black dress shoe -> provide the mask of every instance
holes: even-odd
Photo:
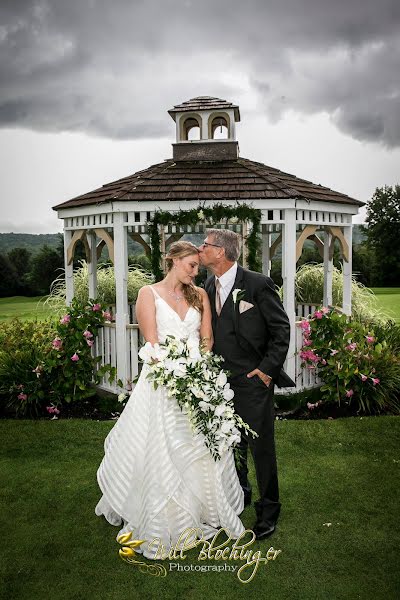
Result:
[[[253,530],[257,540],[262,540],[267,538],[275,532],[276,527],[276,523],[272,521],[264,521],[262,522],[258,522],[254,525]]]

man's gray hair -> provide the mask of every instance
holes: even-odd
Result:
[[[206,231],[207,235],[213,236],[213,239],[216,245],[223,247],[225,250],[225,255],[228,261],[232,261],[233,262],[237,261],[240,255],[240,236],[236,233],[230,230],[226,229],[207,229]]]

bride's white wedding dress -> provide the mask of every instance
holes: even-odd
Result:
[[[105,455],[97,472],[97,480],[103,495],[95,508],[95,515],[103,515],[111,525],[124,525],[117,535],[134,530],[134,539],[151,541],[158,537],[168,553],[170,545],[175,545],[183,531],[188,528],[201,528],[205,539],[212,537],[221,526],[229,530],[233,539],[239,537],[245,529],[238,516],[244,508],[243,492],[237,476],[232,450],[226,451],[219,461],[214,461],[200,436],[193,434],[187,416],[182,412],[173,398],[168,398],[164,387],[154,390],[151,382],[145,378],[149,368],[144,364],[138,381],[120,417],[106,438],[104,445]],[[189,308],[183,320],[152,287],[155,297],[157,330],[159,341],[164,341],[167,335],[195,340],[199,343],[200,313],[193,307]],[[144,544],[135,550],[150,558],[154,558],[154,549]]]

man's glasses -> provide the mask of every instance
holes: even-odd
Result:
[[[210,243],[204,241],[202,245],[207,246],[211,246],[219,248],[223,247],[222,246]]]

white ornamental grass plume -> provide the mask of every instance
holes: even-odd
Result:
[[[97,268],[97,300],[109,306],[115,305],[116,299],[116,289],[114,271],[114,266],[102,266]],[[127,283],[128,299],[130,303],[136,302],[140,288],[154,282],[153,276],[148,272],[136,266],[128,266],[128,279]],[[46,304],[56,311],[65,309],[66,299],[65,275],[63,274],[52,283],[49,296],[46,301]],[[73,278],[74,280],[74,294],[77,299],[83,302],[88,301],[88,266],[86,261],[82,260],[79,267],[74,270]]]
[[[220,366],[222,358],[209,352],[200,353],[198,340],[181,340],[169,335],[164,343],[151,345],[148,341],[141,349],[139,355],[145,364],[148,379],[153,383],[154,389],[164,386],[171,401],[176,401],[181,410],[187,414],[194,433],[202,436],[214,459],[219,460],[224,452],[231,448],[235,448],[241,439],[241,430],[254,437],[258,435],[235,413],[233,402],[234,393],[227,380],[227,374]]]
[[[324,267],[320,264],[312,264],[308,263],[298,267],[295,277],[295,288],[296,302],[306,304],[321,305],[323,301],[324,277]],[[364,286],[352,277],[352,316],[361,321],[386,322],[389,317],[383,313],[378,304],[376,297],[371,290]],[[342,304],[343,288],[343,275],[341,270],[333,266],[332,281],[332,305],[339,308]],[[283,294],[283,287],[280,290],[281,298]]]

